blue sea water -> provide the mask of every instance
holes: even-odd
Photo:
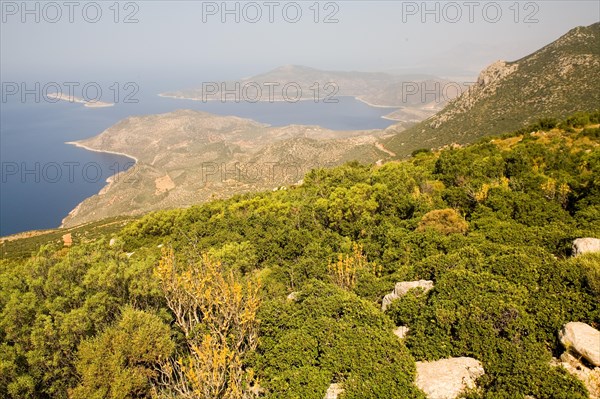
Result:
[[[58,227],[65,216],[84,199],[97,193],[106,183],[106,179],[115,173],[132,166],[132,159],[118,155],[88,151],[65,143],[95,136],[127,116],[170,112],[179,109],[199,110],[221,115],[234,115],[277,126],[292,124],[318,125],[335,130],[355,130],[385,128],[393,122],[380,118],[392,110],[370,107],[352,98],[340,97],[338,103],[329,104],[320,102],[302,101],[296,103],[276,102],[238,103],[206,102],[166,98],[157,96],[158,91],[147,91],[136,95],[137,103],[117,103],[114,107],[98,108],[86,108],[81,104],[62,101],[52,103],[47,101],[23,101],[16,95],[1,104],[0,113],[0,237],[23,231]]]

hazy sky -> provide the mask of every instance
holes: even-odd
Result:
[[[323,69],[377,71],[420,71],[448,76],[475,73],[497,59],[514,60],[526,55],[557,38],[575,26],[592,24],[600,19],[599,1],[459,1],[455,2],[359,1],[316,2],[312,1],[203,2],[199,1],[85,1],[27,2],[2,0],[1,49],[2,78],[25,75],[77,79],[81,76],[101,78],[131,74],[147,78],[151,77],[180,86],[195,75],[209,75],[225,79],[246,76],[286,64],[299,64]]]

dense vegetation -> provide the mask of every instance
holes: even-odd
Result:
[[[587,398],[584,386],[560,368],[550,366],[551,357],[563,352],[556,333],[565,322],[582,321],[600,328],[600,256],[570,257],[571,241],[578,237],[600,237],[600,113],[576,115],[562,122],[548,120],[524,130],[466,147],[435,152],[419,151],[410,160],[373,167],[355,163],[309,172],[302,185],[274,192],[244,195],[186,209],[151,213],[106,236],[81,241],[69,249],[51,242],[26,259],[6,257],[0,263],[0,398],[143,398],[147,397],[242,398],[259,391],[271,398],[321,399],[330,383],[344,383],[346,398],[424,398],[413,384],[416,360],[430,360],[453,356],[470,356],[481,360],[486,370],[471,398]],[[436,287],[427,294],[410,293],[381,312],[381,299],[399,280],[432,279]],[[404,342],[391,332],[396,324],[411,327]]]

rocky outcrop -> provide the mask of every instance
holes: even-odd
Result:
[[[423,290],[423,292],[427,292],[432,289],[433,289],[434,285],[433,281],[427,280],[420,280],[418,281],[404,282],[400,282],[396,283],[394,290],[389,294],[385,295],[382,302],[382,310],[385,311],[390,304],[396,299],[400,298],[413,289],[419,288]]]
[[[561,342],[567,351],[585,358],[592,366],[600,367],[600,332],[586,323],[576,322],[570,322],[565,325],[559,333],[559,337]]]
[[[467,90],[453,103],[454,107],[445,109],[431,118],[430,126],[436,129],[446,122],[454,117],[458,114],[465,112],[469,110],[480,101],[494,94],[505,78],[518,70],[518,64],[514,63],[509,63],[499,60],[490,65],[482,71],[478,77],[477,82]]]
[[[417,370],[416,383],[417,387],[423,391],[429,399],[455,399],[467,389],[471,389],[476,387],[475,380],[486,373],[482,365],[478,360],[467,357],[459,357],[430,362],[416,362],[416,369]]]
[[[332,383],[334,384],[331,384],[326,392],[324,399],[337,399],[340,394],[344,392],[344,389],[342,388],[342,384],[336,383]]]
[[[488,86],[497,82],[514,72],[518,69],[518,64],[514,63],[510,64],[502,60],[498,60],[490,65],[481,72],[478,78],[477,85],[480,86]]]
[[[600,252],[600,239],[594,238],[578,238],[573,241],[572,249],[572,253],[575,257],[585,253],[593,253]]]

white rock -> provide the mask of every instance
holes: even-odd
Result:
[[[404,282],[400,282],[395,285],[394,293],[399,297],[403,296],[407,293],[412,289],[419,288],[423,289],[424,292],[427,292],[435,287],[433,281],[427,280],[417,280],[419,281]]]
[[[566,350],[573,352],[582,356],[590,363],[595,366],[600,367],[600,332],[586,323],[578,322],[572,322],[565,324],[559,333],[560,340]]]
[[[391,306],[392,301],[399,298],[393,293],[393,292],[389,294],[388,294],[383,297],[382,304],[382,310],[385,311],[390,304]]]
[[[452,358],[431,362],[416,362],[417,373],[416,382],[417,387],[423,391],[429,399],[453,399],[457,398],[467,389],[476,388],[475,380],[486,373],[481,363],[476,359],[465,357],[458,358]]]
[[[568,352],[564,352],[560,357],[558,360],[558,365],[560,365],[572,367],[576,369],[582,366],[581,362],[576,358]]]
[[[578,238],[573,241],[572,252],[573,256],[578,256],[585,253],[591,253],[600,252],[600,239],[594,238]]]
[[[404,339],[410,330],[408,327],[404,326],[400,326],[393,330],[393,332],[398,338],[403,339]]]
[[[116,241],[116,238],[111,238],[109,242],[109,246],[111,246],[115,245]]]
[[[334,383],[332,384],[331,384],[326,392],[324,399],[337,399],[340,394],[344,392],[344,389],[342,388],[342,384]]]
[[[291,292],[287,297],[287,300],[292,301],[297,301],[299,294],[299,292],[293,291],[295,292]]]
[[[556,359],[553,361],[553,365],[557,366],[561,366],[569,373],[581,381],[587,389],[590,395],[590,399],[600,399],[600,367],[596,367],[593,369],[588,368],[575,357],[567,352],[565,352],[561,355],[560,360]]]
[[[433,281],[427,280],[417,280],[419,281],[404,282],[400,282],[396,283],[394,290],[389,294],[385,295],[382,302],[382,310],[385,311],[390,304],[395,300],[407,294],[411,289],[420,288],[425,292],[427,292],[435,287]]]
[[[256,383],[252,386],[251,386],[249,390],[252,396],[257,397],[261,396],[265,391],[265,389],[261,387],[260,386],[258,383]]]

